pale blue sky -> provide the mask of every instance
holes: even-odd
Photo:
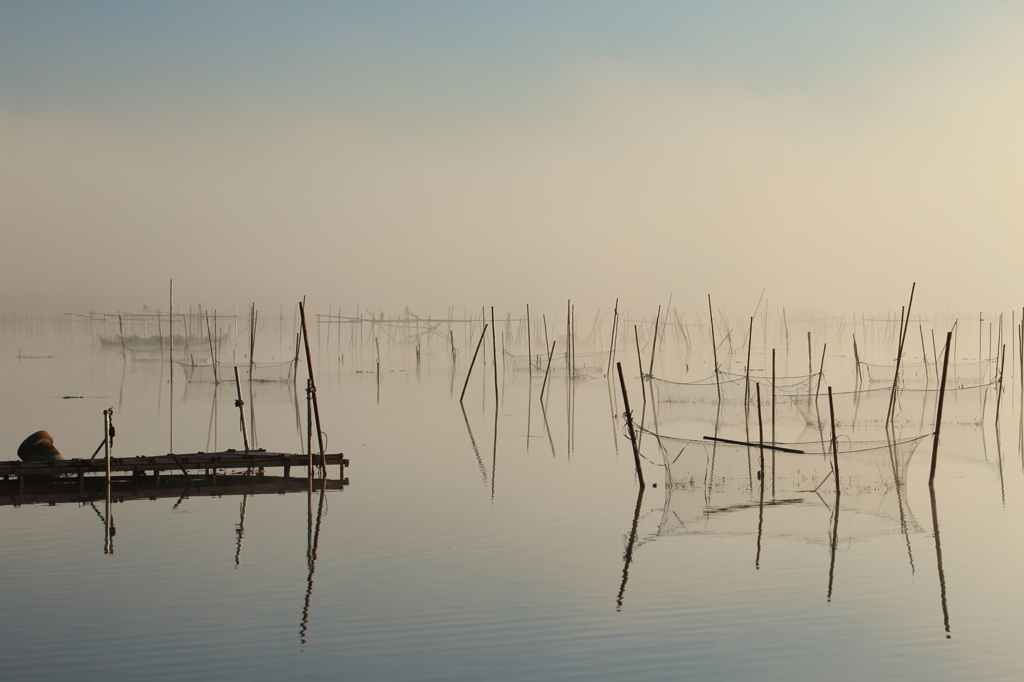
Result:
[[[619,295],[642,307],[675,296],[714,294],[743,306],[765,287],[778,305],[881,309],[900,305],[912,279],[935,309],[1017,307],[1015,257],[1021,248],[1024,75],[1024,8],[1013,3],[767,2],[532,3],[6,2],[0,6],[0,216],[7,254],[0,278],[0,310],[122,308],[163,301],[167,278],[175,278],[183,300],[225,305],[255,300],[271,307],[309,295],[314,303],[378,307],[519,306],[569,298],[601,305]]]

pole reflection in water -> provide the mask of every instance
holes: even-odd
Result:
[[[240,505],[240,521],[236,528],[236,534],[237,538],[235,558],[235,568],[237,569],[240,564],[240,557],[242,549],[242,543],[244,535],[245,517],[246,515],[248,495],[243,495],[243,499]]]
[[[704,488],[705,494],[705,507],[710,506],[715,476],[714,473],[717,455],[717,451],[721,412],[721,405],[719,402],[716,412],[716,416],[714,430],[714,436],[715,440],[712,441],[710,463],[709,467],[706,468],[706,479]]]
[[[632,561],[633,550],[636,542],[640,511],[642,504],[644,492],[644,487],[639,487],[632,525],[623,559],[623,565],[622,578],[616,601],[617,606],[616,610],[621,612],[628,575],[629,567]]]
[[[913,559],[907,520],[907,509],[903,498],[904,488],[904,483],[899,473],[900,467],[900,457],[892,435],[887,431],[886,433],[890,459],[890,463],[893,470],[893,476],[898,505],[900,528],[905,539],[905,543],[907,548],[908,559],[912,574],[916,573]]]
[[[532,359],[530,362],[530,372],[528,380],[528,392],[527,415],[527,426],[526,447],[526,451],[529,452],[531,433],[532,401]],[[504,394],[504,388],[503,390],[503,396]]]
[[[550,447],[553,459],[557,458],[553,440],[548,422],[545,403],[541,400],[542,415],[546,433],[548,437]]]
[[[313,482],[310,478],[308,494],[308,513],[307,517],[308,537],[307,551],[308,567],[307,584],[300,628],[300,643],[305,646],[309,629],[309,616],[314,580],[315,565],[317,557],[318,544],[325,504],[326,476],[320,478],[321,484],[319,495],[318,509],[314,528],[312,517],[312,506]]]
[[[834,503],[832,512],[833,522],[831,530],[830,555],[830,563],[828,579],[827,601],[830,602],[833,590],[834,578],[834,574],[838,537],[838,531],[840,507],[840,488],[837,477]]]
[[[188,499],[188,495],[193,485],[193,481],[190,479],[188,484],[172,508],[173,510],[177,510],[184,500]]]
[[[827,599],[830,603],[832,594],[837,543],[838,539],[838,528],[840,509],[840,499],[841,487],[838,454],[838,444],[835,426],[835,416],[832,387],[828,386],[829,407],[831,430],[831,447],[833,458],[833,478],[835,486],[835,496],[833,514],[833,522],[831,542],[831,551]]]
[[[929,489],[931,505],[934,538],[936,551],[937,571],[939,580],[941,608],[942,607],[944,627],[947,639],[951,638],[950,629],[950,621],[947,603],[946,586],[943,567],[937,510],[934,487],[931,483]]]
[[[1024,472],[1024,397],[1022,397],[1022,401],[1019,418],[1018,443],[1018,453],[1021,460],[1022,472]],[[1024,380],[1024,369],[1022,369],[1022,380]]]
[[[115,531],[113,527],[111,513],[111,460],[112,417],[113,409],[110,408],[104,411],[104,442],[106,465],[106,479],[105,492],[106,504],[105,527],[105,537],[104,554],[113,554],[113,549],[112,538]]]
[[[105,527],[105,533],[104,554],[113,554],[113,543],[112,539],[115,532],[112,522],[111,511],[111,483],[108,476],[106,483],[106,512],[104,521]]]
[[[493,504],[495,494],[496,462],[498,430],[498,424],[499,408],[496,400],[494,416],[493,443],[491,478],[491,500]]]
[[[1000,423],[997,412],[995,424],[995,440],[999,478],[1000,482],[1001,501],[1004,509],[1006,504],[1005,489],[1003,466],[1003,458],[1001,450]]]
[[[619,454],[618,442],[619,436],[617,417],[618,413],[617,402],[614,391],[613,382],[609,373],[607,384],[609,399],[609,403],[611,410],[611,422],[614,448],[616,459]]]
[[[761,550],[763,527],[765,483],[765,465],[763,443],[764,445],[763,425],[761,407],[760,383],[756,383],[756,393],[758,408],[759,452],[759,469],[758,476],[760,484],[757,541],[757,548],[755,562],[755,569],[759,570],[759,565]]]
[[[462,412],[474,454],[476,458],[481,475],[481,480],[486,484],[488,478],[486,469],[481,457],[480,452],[472,432],[466,411],[465,410],[464,406],[461,406]]]

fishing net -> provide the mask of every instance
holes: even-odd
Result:
[[[607,368],[608,352],[595,352],[575,353],[572,358],[566,352],[555,352],[551,358],[550,365],[550,376],[568,377],[574,369],[576,378],[598,377],[602,376]],[[543,375],[548,369],[548,355],[544,353],[537,353],[531,356],[524,354],[514,354],[504,350],[503,359],[507,371],[526,373],[531,371],[535,374]]]
[[[771,407],[772,389],[772,379],[760,373],[752,373],[748,375],[720,371],[717,377],[713,375],[694,382],[676,382],[648,375],[643,376],[651,387],[655,397],[660,403],[701,404],[713,403],[728,406],[756,405],[757,386],[760,385],[761,401],[763,406]],[[776,398],[804,395],[814,391],[820,380],[821,374],[790,377],[775,377],[774,386]]]
[[[184,372],[188,382],[210,383],[219,382],[235,382],[235,368],[243,381],[248,380],[255,382],[293,382],[295,378],[295,361],[272,362],[270,363],[216,363],[216,374],[212,363],[178,362]]]
[[[970,362],[952,363],[947,368],[948,379],[955,382],[977,385],[986,383],[994,377],[997,369],[995,359]],[[941,364],[937,363],[914,362],[916,363],[900,363],[900,381],[904,386],[925,387],[931,384],[938,384],[941,378]],[[885,365],[860,362],[861,379],[870,384],[884,383],[891,385],[894,377],[896,363]]]
[[[668,484],[692,485],[699,479],[709,486],[755,485],[763,451],[767,476],[774,476],[775,483],[791,490],[815,489],[831,474],[833,465],[830,441],[808,441],[765,446],[764,451],[756,444],[740,444],[707,439],[696,440],[663,435],[647,429],[640,429],[646,457],[651,463],[664,467]],[[858,486],[875,485],[880,481],[903,480],[912,455],[922,440],[931,437],[926,434],[907,439],[866,441],[837,438],[843,493]],[[652,446],[657,454],[653,456],[647,452]]]
[[[668,437],[646,430],[643,440],[647,462],[663,467],[666,503],[654,535],[693,533],[753,533],[758,513],[767,513],[774,519],[770,532],[777,535],[796,536],[815,542],[826,542],[828,535],[822,532],[821,515],[794,515],[792,508],[812,506],[825,509],[830,520],[837,495],[830,442],[814,441],[786,444],[783,450],[770,450],[751,445]],[[901,440],[860,441],[838,440],[839,491],[844,535],[857,539],[895,533],[917,527],[906,504],[904,483],[909,463],[919,444],[929,438],[928,434]],[[763,451],[764,477],[759,476]]]
[[[880,425],[886,422],[892,392],[889,386],[848,392],[833,392],[832,397],[836,424],[840,426],[867,425]],[[981,423],[985,415],[988,401],[995,396],[996,381],[977,385],[946,385],[942,421],[947,424],[968,425]],[[896,392],[893,423],[914,424],[929,428],[934,427],[939,392],[938,388],[902,388]],[[816,397],[792,398],[791,403],[800,413],[808,425],[830,424],[828,395],[820,393]]]
[[[772,407],[772,392],[769,377],[767,386],[761,377],[719,372],[719,381],[713,376],[694,382],[674,382],[656,377],[645,376],[656,406],[650,411],[654,418],[669,421],[688,421],[734,427],[757,428],[757,387],[760,382],[762,418],[769,424]],[[776,378],[775,393],[775,414],[778,421],[794,420],[799,421],[803,418],[792,406],[795,400],[807,400],[807,392],[817,386],[819,374],[810,376],[786,377]]]

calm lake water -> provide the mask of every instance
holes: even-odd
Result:
[[[990,381],[994,342],[961,326],[947,407],[933,496],[927,484],[931,438],[893,467],[888,453],[841,456],[840,497],[831,482],[813,491],[830,464],[823,454],[779,461],[761,489],[748,449],[700,450],[693,444],[643,435],[645,490],[639,494],[619,386],[605,377],[611,320],[592,331],[580,318],[576,381],[566,380],[564,327],[547,331],[556,346],[544,410],[538,398],[545,373],[500,352],[527,355],[520,320],[498,320],[498,407],[490,348],[481,349],[461,410],[458,400],[481,325],[423,326],[318,323],[310,334],[327,450],[350,459],[344,490],[220,496],[174,495],[113,503],[113,552],[105,553],[104,504],[2,504],[0,568],[7,587],[0,611],[1,662],[10,679],[325,679],[387,680],[714,679],[1021,679],[1024,669],[1019,643],[1024,636],[1024,490],[1019,375],[1011,349],[997,429],[994,388],[970,390],[974,378]],[[64,320],[2,323],[3,459],[15,459],[18,445],[31,431],[48,430],[65,457],[88,457],[103,437],[103,409],[114,407],[115,457],[168,453],[181,453],[242,447],[233,383],[190,382],[158,355],[100,346],[99,335],[118,336],[117,321]],[[787,320],[784,328],[775,318],[755,323],[751,364],[767,394],[774,346],[779,377],[808,375],[807,330],[812,330],[810,365],[825,368],[821,394],[834,385],[839,436],[846,444],[880,438],[889,391],[854,401],[854,333],[862,361],[892,368],[897,349],[892,322]],[[670,400],[665,386],[644,412],[634,332],[649,363],[651,319],[620,324],[618,346],[635,415],[660,435],[699,440],[717,430],[701,388],[689,387],[695,401]],[[298,453],[305,448],[305,370],[300,367],[298,384],[269,382],[243,387],[259,448]],[[914,388],[936,387],[932,328],[940,350],[951,321],[923,322],[922,340],[906,352],[907,377],[896,420],[901,438],[932,432],[934,396],[915,397]],[[654,376],[687,383],[713,375],[707,319],[662,332]],[[289,360],[295,352],[294,320],[260,322],[254,354],[261,364]],[[821,439],[795,406],[780,398],[776,426],[779,442]],[[248,321],[220,319],[221,360],[248,362]],[[743,373],[747,331],[738,321],[719,349],[724,370]],[[750,427],[741,409],[723,399],[717,435],[744,440]],[[189,347],[191,361],[209,362],[208,342]],[[542,358],[543,335],[534,322],[532,351]],[[125,334],[157,333],[134,322]],[[459,348],[453,373],[450,340]]]

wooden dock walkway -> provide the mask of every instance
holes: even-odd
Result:
[[[156,456],[112,457],[110,461],[111,472],[130,472],[134,477],[154,476],[159,478],[161,472],[177,470],[189,477],[188,471],[213,471],[235,469],[258,470],[280,467],[284,469],[284,478],[288,478],[292,467],[308,467],[311,458],[308,454],[277,453],[261,450],[243,451],[227,450],[222,452],[204,453],[169,454]],[[80,479],[89,474],[101,474],[105,477],[108,462],[101,457],[93,460],[79,459],[56,460],[40,462],[6,461],[0,462],[0,479],[9,480],[13,477],[20,479],[35,476],[75,475]],[[322,455],[327,466],[336,465],[340,467],[340,480],[345,478],[345,468],[349,463],[342,453]],[[321,455],[315,453],[312,458],[314,468],[321,464]]]

